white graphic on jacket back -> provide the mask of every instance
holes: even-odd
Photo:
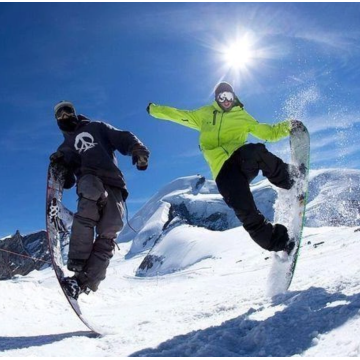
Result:
[[[97,145],[98,144],[94,142],[94,138],[90,133],[86,132],[82,132],[76,136],[74,145],[76,150],[80,153],[85,152],[90,149],[91,149]]]

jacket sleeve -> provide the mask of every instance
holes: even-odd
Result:
[[[200,110],[180,110],[176,108],[151,104],[149,110],[149,114],[154,117],[159,119],[168,120],[191,128],[196,130],[200,130],[202,121],[200,115]]]
[[[253,118],[249,115],[252,119],[249,131],[252,135],[262,140],[271,142],[275,142],[289,136],[291,128],[290,121],[286,120],[273,125],[258,122]]]
[[[124,155],[131,155],[134,148],[142,148],[146,152],[150,153],[146,147],[135,135],[128,131],[123,131],[116,128],[108,124],[103,123],[104,128],[108,139],[112,147],[117,150]]]

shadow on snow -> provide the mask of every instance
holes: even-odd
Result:
[[[135,353],[130,356],[228,356],[273,356],[277,357],[290,356],[302,353],[314,345],[314,340],[319,336],[337,328],[359,313],[360,305],[360,294],[346,296],[340,292],[334,293],[328,293],[325,289],[312,287],[306,291],[298,292],[290,292],[273,298],[269,308],[251,309],[246,313],[234,319],[227,321],[220,325],[178,336],[161,344],[156,349],[145,349]],[[274,315],[263,320],[252,319],[269,309],[279,305],[279,309]]]
[[[0,351],[28,348],[33,347],[37,347],[54,343],[63,340],[67,338],[84,336],[89,337],[95,337],[94,333],[87,331],[79,331],[77,332],[71,332],[59,334],[47,335],[30,336],[10,337],[0,337]]]

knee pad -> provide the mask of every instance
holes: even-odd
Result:
[[[115,248],[115,242],[113,239],[103,238],[97,238],[94,244],[93,251],[97,253],[97,254],[101,254],[104,259],[110,259],[113,257]]]
[[[80,178],[77,187],[77,193],[80,198],[85,198],[85,199],[97,202],[103,202],[107,200],[108,195],[100,178],[90,174],[87,174]]]

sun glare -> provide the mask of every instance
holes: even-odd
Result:
[[[242,70],[246,69],[251,66],[254,59],[255,51],[251,42],[248,37],[244,37],[235,41],[230,45],[224,47],[223,51],[223,58],[227,67],[236,70]]]
[[[271,46],[262,37],[250,30],[243,29],[239,29],[235,32],[233,37],[228,36],[225,41],[223,39],[212,39],[212,43],[208,46],[217,53],[216,60],[217,65],[219,65],[218,70],[219,74],[217,74],[220,80],[227,79],[235,83],[243,83],[243,82],[251,79],[253,82],[255,74],[265,71],[268,67],[267,61],[276,57],[279,50],[277,47]]]
[[[224,52],[224,59],[228,67],[232,68],[236,70],[240,70],[245,68],[251,65],[251,61],[253,57],[253,51],[250,44],[246,39],[242,39],[237,41],[233,44],[228,47]]]

